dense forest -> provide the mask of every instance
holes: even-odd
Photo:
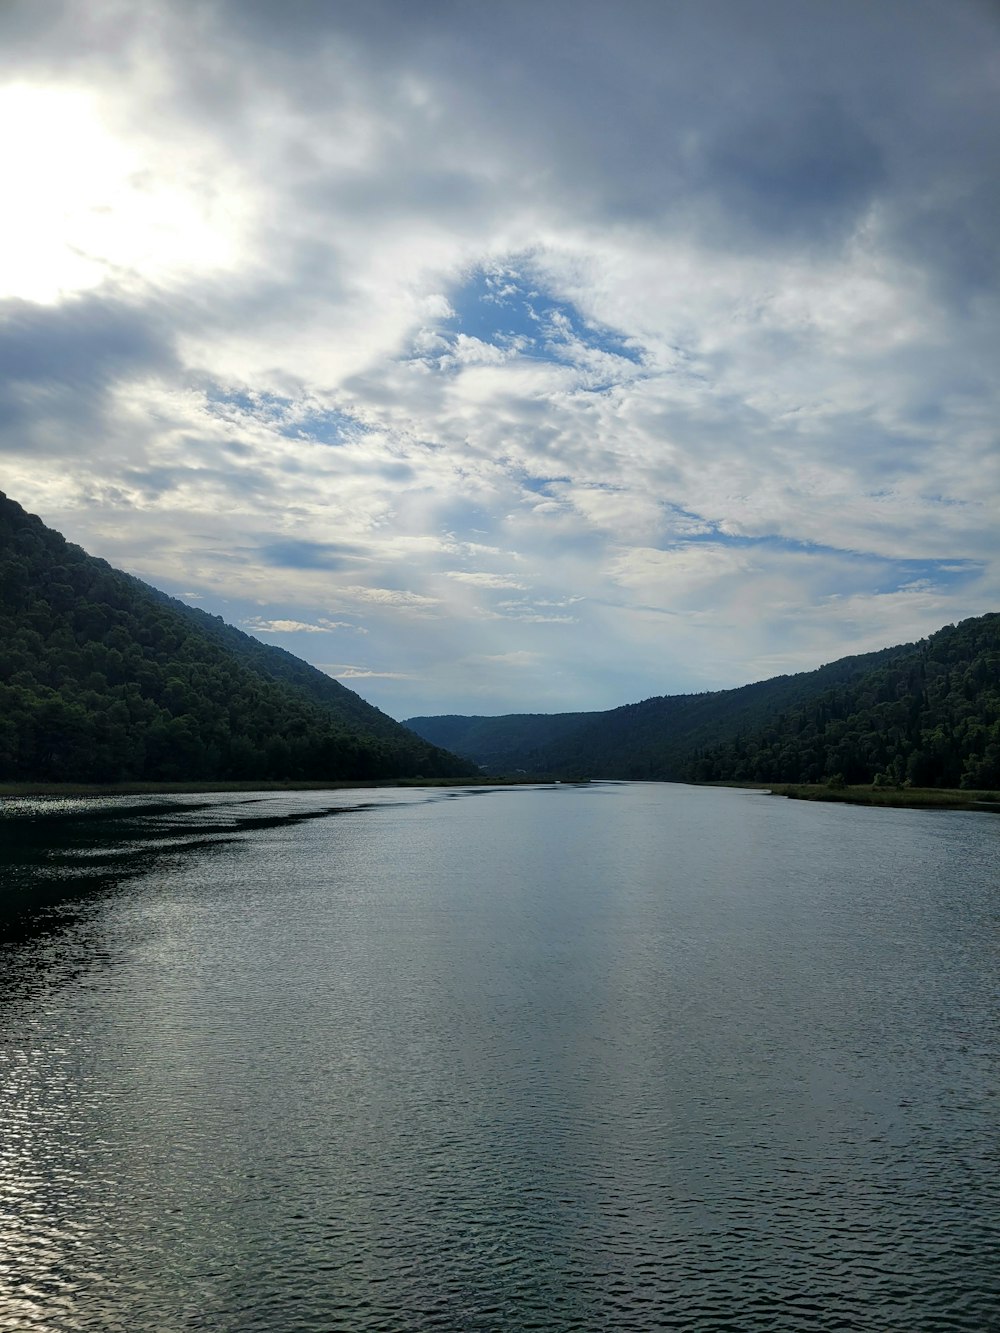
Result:
[[[771,782],[836,782],[982,789],[1000,787],[1000,615],[992,614],[945,628],[866,673],[861,679],[829,687],[785,712],[768,725],[743,732],[692,757],[686,775],[696,780],[743,779]]]
[[[424,737],[490,767],[533,774],[692,781],[830,782],[986,787],[1000,786],[1000,615],[992,614],[942,629],[924,641],[839,660],[811,672],[775,678],[728,691],[654,698],[601,713],[537,716],[412,718],[406,723]]]
[[[0,780],[81,781],[259,779],[359,780],[411,776],[467,776],[474,767],[417,736],[326,675],[282,650],[264,644],[90,556],[0,493]]]

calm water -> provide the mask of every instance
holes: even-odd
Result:
[[[1000,818],[806,805],[746,792],[649,785],[596,785],[582,788],[276,794],[2,805],[4,912],[0,945],[0,1330],[261,1331],[323,1330],[987,1330],[1000,1328],[997,945]]]

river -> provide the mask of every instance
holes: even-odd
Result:
[[[1000,822],[995,816],[796,803],[754,792],[651,784],[4,801],[0,807],[0,1330],[55,1333],[254,1333],[575,1330],[971,1330],[1000,1328],[1000,1021],[997,1007]]]

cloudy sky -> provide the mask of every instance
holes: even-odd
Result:
[[[1000,8],[983,0],[424,0],[6,0],[0,10],[0,488],[88,550],[317,664],[392,714],[603,708],[657,694],[727,687],[913,638],[1000,606],[1000,133]]]

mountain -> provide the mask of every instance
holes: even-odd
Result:
[[[564,774],[636,779],[795,782],[827,780],[912,782],[916,785],[981,787],[1000,785],[1000,615],[992,614],[944,628],[924,641],[842,659],[809,672],[779,677],[728,691],[654,698],[601,713],[415,718],[405,724],[421,735],[480,764],[537,775]]]
[[[822,781],[978,789],[1000,787],[1000,614],[990,614],[943,628],[924,641],[897,650],[859,678],[822,689],[763,726],[705,749],[689,766],[689,774],[699,779],[751,778],[769,782],[809,782]]]
[[[169,596],[89,555],[0,493],[0,779],[66,781],[265,779],[354,780],[418,776],[469,776],[471,764],[427,742],[312,666]]]
[[[683,780],[692,756],[700,747],[719,742],[780,714],[819,687],[862,674],[892,650],[885,650],[822,667],[819,671],[779,677],[727,691],[656,697],[603,712],[534,715],[414,717],[404,723],[423,737],[486,766],[502,763],[501,772],[519,768],[536,775],[571,770],[618,778]]]
[[[518,714],[495,717],[451,715],[411,718],[403,724],[431,742],[468,758],[490,773],[508,774],[524,771],[534,773],[550,771],[551,765],[547,757],[549,750],[572,736],[590,720],[605,715],[592,713],[568,713],[564,714]]]

